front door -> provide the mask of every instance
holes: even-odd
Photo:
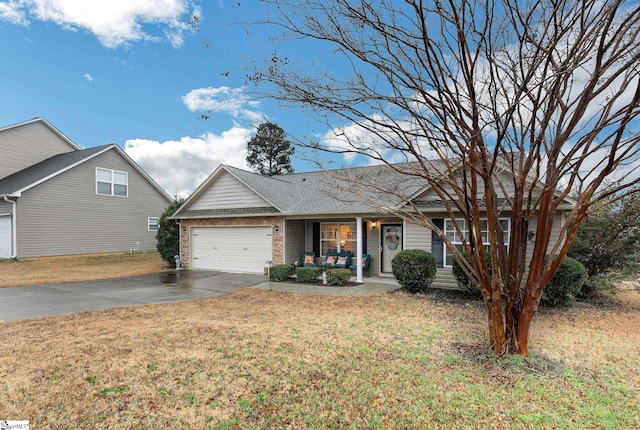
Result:
[[[381,269],[381,273],[392,273],[392,267],[391,263],[394,257],[402,250],[403,238],[403,224],[383,224],[380,231],[381,233],[381,260],[382,264]]]

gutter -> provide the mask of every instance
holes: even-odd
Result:
[[[11,217],[12,233],[12,254],[11,259],[17,259],[17,202],[14,200],[10,200],[7,195],[3,196],[4,201],[8,202],[12,204],[13,209]]]

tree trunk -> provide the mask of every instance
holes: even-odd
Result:
[[[528,345],[530,326],[537,307],[537,300],[529,294],[526,294],[523,300],[522,307],[517,318],[516,343],[514,353],[527,357],[528,355]]]
[[[491,299],[485,301],[488,312],[488,321],[490,340],[496,354],[501,355],[505,353],[506,341],[504,322],[500,298],[496,301]]]

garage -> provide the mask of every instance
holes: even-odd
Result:
[[[12,253],[11,252],[11,239],[12,241],[11,232],[11,218],[8,216],[4,216],[0,215],[0,258],[10,258]]]
[[[260,226],[256,227],[194,227],[191,231],[192,261],[191,268],[196,269],[254,273],[263,273],[265,262],[272,259],[272,237],[271,226]]]

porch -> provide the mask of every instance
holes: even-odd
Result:
[[[297,261],[300,266],[304,262],[303,253],[314,252],[316,265],[321,266],[325,261],[327,253],[342,252],[350,252],[352,256],[352,265],[359,266],[353,272],[352,282],[359,283],[397,285],[392,273],[391,262],[397,253],[404,249],[421,249],[433,253],[431,230],[405,222],[398,218],[369,214],[361,216],[347,216],[340,218],[334,216],[325,218],[285,218],[284,223],[284,264],[293,264]],[[439,267],[433,287],[457,289],[458,287],[449,267]],[[361,261],[365,254],[370,255],[370,265],[367,271],[355,263]]]

